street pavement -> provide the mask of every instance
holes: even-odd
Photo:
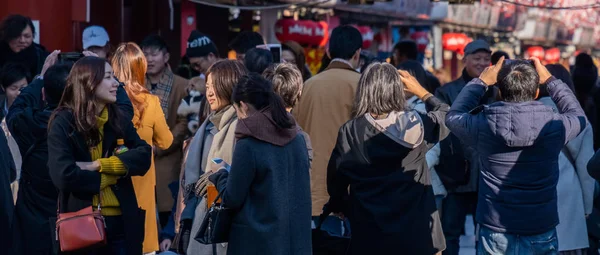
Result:
[[[471,215],[468,215],[466,221],[465,227],[465,231],[466,235],[461,236],[460,243],[460,248],[459,255],[474,255],[476,254],[475,243],[475,227],[473,223],[473,219]]]

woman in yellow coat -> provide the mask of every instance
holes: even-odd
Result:
[[[150,94],[145,85],[145,77],[147,66],[147,62],[141,49],[133,42],[121,44],[115,52],[112,60],[112,64],[114,71],[116,77],[125,84],[125,89],[130,99],[134,109],[134,116],[132,121],[137,130],[138,135],[150,145],[164,150],[171,146],[173,138],[168,126],[158,97]],[[143,246],[143,250],[144,254],[154,252],[159,250],[158,239],[158,234],[156,214],[156,196],[155,192],[156,178],[154,164],[154,160],[152,157],[152,163],[150,168],[146,175],[138,177],[132,177],[134,188],[138,202],[141,208],[146,211],[145,228],[145,236]]]

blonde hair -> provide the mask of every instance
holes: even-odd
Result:
[[[141,49],[135,44],[135,43],[129,42],[120,45],[115,51],[111,61],[115,76],[126,85],[125,89],[130,99],[134,109],[134,112],[138,112],[139,119],[135,120],[134,117],[134,124],[136,128],[140,127],[142,116],[143,116],[147,105],[144,94],[150,94],[145,86],[147,65],[147,61]]]

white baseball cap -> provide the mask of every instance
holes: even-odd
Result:
[[[83,45],[83,49],[87,49],[94,46],[100,47],[104,47],[109,41],[109,37],[107,32],[103,27],[99,26],[91,26],[84,29],[82,37]]]

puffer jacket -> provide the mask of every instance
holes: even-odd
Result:
[[[559,175],[558,157],[565,144],[580,134],[586,125],[585,114],[574,95],[564,82],[551,77],[547,82],[549,92],[560,113],[555,113],[551,107],[536,101],[515,103],[509,102],[497,102],[485,107],[477,114],[470,113],[471,109],[475,108],[488,88],[480,79],[475,79],[466,86],[455,101],[446,119],[446,126],[464,143],[477,151],[481,165],[480,184],[477,203],[476,220],[485,227],[497,232],[525,235],[533,235],[546,232],[554,228],[559,222],[558,216],[556,187]]]

